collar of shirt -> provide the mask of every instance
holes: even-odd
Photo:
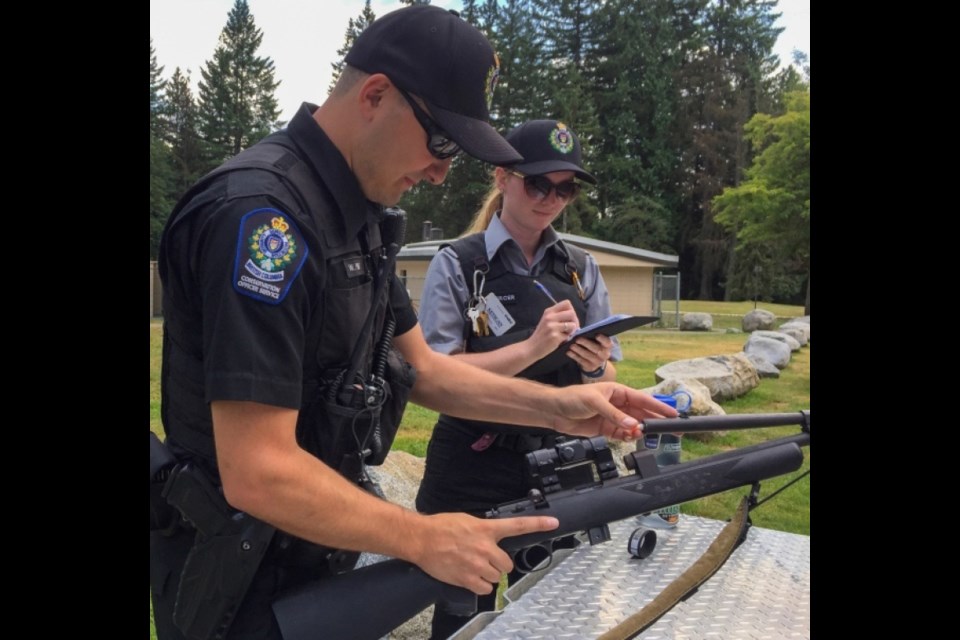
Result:
[[[545,256],[547,249],[557,243],[559,237],[552,225],[547,227],[542,234],[540,243],[534,256],[533,264],[528,267],[520,247],[500,220],[500,210],[491,219],[484,236],[488,260],[492,261],[497,252],[503,250],[503,257],[511,271],[523,275],[539,275],[539,266]]]
[[[343,219],[344,227],[347,237],[353,237],[366,222],[378,222],[382,219],[383,207],[366,198],[355,176],[341,153],[313,118],[313,112],[318,108],[315,104],[304,102],[287,127],[288,134],[303,154],[304,158],[316,174],[325,184],[335,200]],[[363,211],[365,216],[357,215],[357,211]]]

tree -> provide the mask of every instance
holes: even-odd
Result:
[[[684,117],[683,104],[689,97],[687,76],[691,68],[690,62],[704,49],[705,39],[699,27],[707,0],[614,0],[598,13],[599,31],[605,35],[595,51],[596,62],[592,63],[593,89],[602,135],[596,167],[602,183],[601,209],[606,217],[636,209],[636,198],[648,199],[638,207],[648,216],[662,216],[657,228],[669,227],[674,238],[679,235],[679,217],[682,212],[682,186],[687,175],[682,166],[684,149],[690,145],[692,128]],[[651,207],[651,200],[662,206]]]
[[[702,299],[730,298],[723,287],[735,267],[735,239],[732,233],[714,221],[709,202],[725,188],[738,185],[749,162],[749,145],[743,140],[743,125],[768,102],[769,85],[764,81],[765,75],[776,66],[772,48],[781,30],[772,25],[779,15],[771,12],[776,3],[768,0],[713,0],[708,5],[697,22],[704,44],[686,62],[680,85],[685,99],[681,102],[682,127],[691,132],[690,142],[681,151],[681,171],[679,175],[680,255],[684,283],[689,295]]]
[[[158,66],[151,38],[150,43],[150,179],[149,202],[150,228],[150,258],[157,258],[161,232],[172,205],[170,194],[172,178],[170,151],[162,139],[164,119],[167,110],[164,92],[166,84],[161,77],[163,67]]]
[[[213,56],[201,69],[202,80],[198,83],[199,105],[199,128],[206,144],[210,165],[215,166],[284,125],[276,119],[280,113],[274,93],[280,82],[274,80],[274,62],[269,58],[256,55],[262,40],[262,32],[256,26],[246,0],[235,0]]]
[[[202,142],[198,128],[198,109],[190,87],[189,69],[185,75],[178,66],[167,85],[168,112],[165,119],[164,140],[169,145],[171,153],[173,182],[171,196],[175,202],[208,168],[205,163]]]
[[[713,200],[716,221],[735,232],[738,244],[736,251],[766,258],[761,262],[753,260],[773,276],[806,281],[807,293],[804,313],[809,314],[810,225],[810,93],[799,90],[786,96],[787,111],[782,115],[757,114],[746,124],[745,133],[757,153],[747,173],[747,180],[737,187],[726,189]],[[791,297],[800,298],[799,286]]]
[[[165,88],[166,83],[162,78],[163,66],[158,66],[156,56],[151,37],[150,42],[150,130],[157,135],[161,135],[162,123],[162,118],[165,111],[165,102],[163,93]]]
[[[618,206],[612,215],[606,216],[597,228],[599,239],[658,252],[670,254],[676,254],[672,241],[673,233],[669,222],[670,218],[669,213],[658,200],[639,195]]]
[[[349,52],[359,34],[377,18],[371,7],[371,0],[366,0],[364,7],[359,17],[355,20],[352,18],[349,19],[343,46],[337,52],[338,57],[337,61],[331,63],[332,73],[331,81],[329,86],[328,93],[333,91],[346,64],[344,60],[345,56]]]

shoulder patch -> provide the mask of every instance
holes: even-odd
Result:
[[[233,285],[237,292],[270,304],[277,304],[283,300],[305,261],[308,251],[302,235],[290,216],[272,208],[261,208],[247,213],[241,220],[236,252]]]

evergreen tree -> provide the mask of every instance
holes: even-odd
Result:
[[[213,56],[201,69],[202,79],[199,83],[199,128],[206,145],[210,165],[215,166],[284,125],[276,119],[280,113],[274,93],[279,81],[274,81],[274,62],[268,57],[257,56],[257,52],[262,40],[262,32],[256,25],[246,0],[235,0]]]
[[[162,128],[162,120],[165,110],[165,102],[163,93],[165,88],[166,82],[162,79],[163,66],[158,66],[154,47],[151,36],[150,41],[150,129],[155,135],[160,135]]]
[[[150,259],[157,259],[161,234],[173,205],[170,195],[173,178],[169,147],[157,136],[151,131],[150,136],[150,181],[149,204],[150,226]]]
[[[364,7],[360,15],[356,20],[350,18],[348,22],[343,45],[337,52],[338,57],[337,61],[331,63],[332,71],[331,81],[328,89],[328,93],[333,91],[346,64],[344,58],[361,32],[375,20],[376,16],[371,7],[371,0],[366,0]]]
[[[190,87],[189,69],[185,75],[178,66],[168,84],[167,92],[168,108],[164,132],[164,138],[171,150],[173,180],[171,197],[175,202],[207,169],[204,159],[203,148],[198,128],[198,109]]]
[[[597,48],[597,21],[594,17],[597,3],[586,0],[563,0],[556,2],[532,0],[531,49],[535,54],[529,62],[536,69],[540,70],[542,80],[530,106],[534,118],[552,118],[566,123],[576,131],[581,142],[584,166],[594,172],[594,161],[598,155],[594,147],[599,143],[601,128],[590,80],[593,70],[591,63],[596,57],[591,55]],[[560,231],[591,236],[599,219],[600,203],[598,191],[585,184],[582,196],[565,208],[562,217],[554,224]]]
[[[648,220],[641,227],[658,234],[666,230],[671,238],[648,238],[650,242],[678,246],[680,203],[678,185],[682,183],[682,149],[689,145],[691,134],[681,116],[681,104],[684,99],[684,77],[690,60],[705,44],[698,23],[708,0],[614,0],[597,12],[595,29],[604,35],[587,64],[594,79],[593,92],[601,130],[597,169],[601,184],[600,208],[605,218],[628,214]],[[637,247],[648,248],[648,243],[636,236]],[[606,231],[613,227],[605,221]]]
[[[161,138],[166,108],[164,89],[166,84],[161,77],[163,67],[158,66],[151,37],[150,44],[150,179],[149,202],[150,228],[150,255],[152,260],[157,257],[160,237],[164,224],[172,206],[170,192],[173,179],[171,165],[170,150]]]
[[[605,216],[597,226],[597,236],[601,239],[625,245],[668,254],[676,254],[673,242],[673,230],[670,224],[670,214],[658,200],[644,196],[635,196],[622,205],[617,205],[611,215]]]
[[[699,24],[706,45],[687,62],[681,83],[684,99],[681,103],[683,127],[692,132],[692,138],[681,154],[680,205],[680,256],[686,296],[707,299],[729,298],[724,289],[730,274],[736,269],[733,234],[714,221],[710,201],[726,187],[738,185],[749,160],[749,147],[743,139],[743,125],[766,101],[768,88],[762,80],[774,61],[772,48],[781,29],[772,26],[779,14],[771,13],[776,1],[762,0],[718,0],[708,5]]]

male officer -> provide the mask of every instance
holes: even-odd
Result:
[[[331,95],[320,107],[305,103],[286,128],[248,149],[200,181],[175,207],[162,239],[160,260],[165,312],[161,411],[168,446],[179,462],[201,470],[232,507],[276,529],[244,595],[231,622],[228,638],[281,638],[270,604],[281,591],[351,565],[338,550],[367,551],[409,560],[438,580],[487,594],[513,564],[496,542],[504,537],[556,528],[556,519],[543,517],[485,520],[464,514],[420,515],[364,491],[363,463],[384,455],[399,420],[411,371],[391,355],[387,374],[383,371],[386,335],[417,373],[410,399],[451,415],[553,428],[566,433],[632,439],[639,435],[637,419],[675,415],[674,411],[639,391],[607,383],[562,390],[493,375],[432,351],[425,342],[403,286],[394,286],[391,257],[397,248],[385,210],[420,181],[441,184],[458,150],[493,164],[513,164],[522,159],[486,121],[499,70],[497,57],[483,34],[451,12],[429,6],[412,6],[386,14],[361,33],[345,60],[348,65]],[[151,590],[159,639],[183,638],[184,614],[199,584],[220,584],[206,595],[216,606],[219,589],[229,592],[236,583],[188,526],[151,532]],[[369,389],[384,415],[377,425],[366,403]],[[388,384],[375,374],[378,359]]]

